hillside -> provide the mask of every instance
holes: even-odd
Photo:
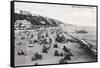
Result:
[[[31,15],[26,15],[15,13],[15,20],[14,21],[17,23],[14,25],[18,25],[18,27],[20,22],[21,21],[25,20],[29,22],[30,22],[31,26],[35,26],[33,27],[39,26],[39,27],[43,26],[47,27],[45,26],[49,27],[53,27],[57,26],[64,25],[64,24],[57,20],[55,20],[51,18],[45,17],[38,15],[33,15],[35,16]],[[24,22],[21,24],[22,27]],[[17,22],[15,21],[19,21],[19,22]],[[26,24],[26,26],[27,26],[27,25]]]

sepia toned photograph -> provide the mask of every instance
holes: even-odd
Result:
[[[13,8],[14,14],[14,21],[12,22],[14,25],[14,45],[12,45],[14,48],[14,65],[17,66],[26,66],[31,65],[35,66],[46,65],[67,64],[78,63],[93,62],[97,62],[97,39],[97,6],[81,5],[63,4],[49,3],[29,2],[25,2],[15,1],[14,4],[14,10]]]

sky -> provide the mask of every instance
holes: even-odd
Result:
[[[80,6],[66,5],[60,5],[54,4],[56,5],[52,4],[47,4],[33,3],[19,2],[15,2],[15,12],[20,11],[18,10],[23,10],[30,11],[34,16],[34,14],[39,15],[46,16],[44,17],[49,17],[55,19],[56,19],[65,23],[66,24],[71,24],[83,26],[85,25],[86,26],[96,26],[96,7],[90,7],[84,6]]]

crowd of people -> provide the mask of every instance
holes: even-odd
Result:
[[[41,60],[43,59],[42,54],[43,53],[48,53],[48,52],[50,48],[59,49],[60,47],[59,43],[67,43],[68,38],[67,40],[66,36],[65,38],[66,32],[64,32],[58,27],[54,27],[50,28],[43,28],[31,30],[18,30],[20,31],[16,32],[15,37],[15,39],[26,40],[29,42],[28,47],[32,47],[31,48],[35,46],[35,43],[41,46],[43,46],[41,54],[40,55],[37,51],[32,57],[32,61]],[[67,63],[67,60],[71,60],[71,56],[73,56],[71,52],[70,53],[70,49],[69,49],[65,46],[64,45],[62,49],[63,51],[64,52],[59,52],[59,50],[55,50],[54,52],[54,56],[59,56],[57,57],[62,56],[61,60],[59,60],[59,63]],[[26,54],[27,52],[24,53],[24,50],[19,50],[18,53],[19,56]],[[21,45],[22,43],[21,42],[16,45]]]

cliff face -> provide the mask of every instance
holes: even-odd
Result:
[[[64,25],[64,24],[57,20],[55,20],[51,18],[45,17],[38,15],[33,15],[35,16],[31,15],[25,15],[17,13],[15,13],[15,20],[14,20],[17,24],[18,26],[19,22],[17,21],[21,21],[21,22],[26,20],[28,24],[29,21],[32,27],[33,26],[40,26],[38,27],[45,26],[43,27],[47,26],[50,27],[54,27],[62,25]],[[24,23],[25,22],[21,23],[24,24]],[[27,25],[26,24],[26,26],[27,26]]]

